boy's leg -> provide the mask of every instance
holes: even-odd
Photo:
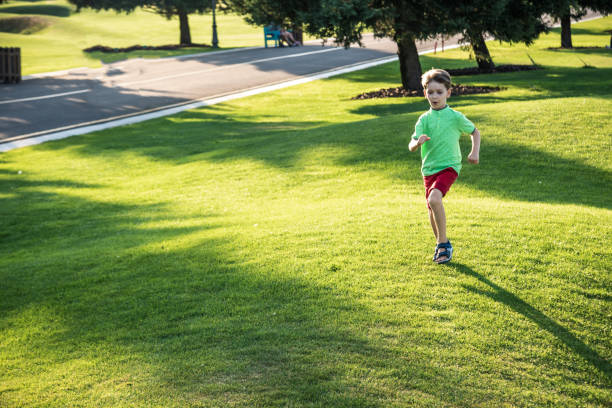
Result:
[[[435,227],[434,233],[436,233],[437,244],[449,242],[446,235],[446,220],[445,213],[442,201],[443,195],[441,191],[435,188],[431,190],[428,198],[428,202],[430,209],[430,222],[432,219],[432,228]],[[440,261],[444,261],[447,257],[442,257],[437,260]]]
[[[429,209],[428,207],[429,218],[436,241],[438,240],[438,232],[435,221],[434,216],[434,214],[430,207]]]
[[[446,217],[442,199],[456,179],[458,174],[453,168],[448,168],[432,175],[424,177],[424,182],[429,213],[430,222],[438,245],[449,243],[446,233]],[[433,259],[441,264],[450,259],[445,256]],[[437,257],[438,251],[435,252]]]

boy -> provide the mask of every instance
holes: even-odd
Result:
[[[409,146],[411,153],[421,146],[422,165],[421,169],[424,180],[425,190],[430,222],[437,242],[433,260],[439,264],[448,263],[452,257],[453,248],[446,235],[446,218],[442,200],[457,177],[461,169],[462,158],[459,143],[460,134],[471,134],[472,148],[467,161],[475,164],[479,163],[480,134],[477,128],[463,114],[452,109],[446,104],[447,99],[451,94],[451,78],[448,72],[438,69],[433,69],[422,75],[422,83],[425,95],[431,107],[429,111],[420,116],[416,124]]]

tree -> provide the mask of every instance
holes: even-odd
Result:
[[[390,37],[397,43],[401,79],[405,89],[422,91],[421,79],[422,71],[416,45],[416,40],[429,38],[441,33],[447,33],[457,29],[446,16],[448,5],[455,2],[448,0],[309,0],[306,5],[299,8],[297,14],[299,21],[304,23],[305,31],[321,38],[334,38],[336,43],[348,48],[353,43],[361,44],[363,31],[371,28],[377,38]]]
[[[463,40],[470,43],[479,68],[484,71],[491,71],[495,66],[486,43],[487,36],[501,41],[530,43],[548,29],[542,18],[543,14],[548,10],[550,5],[547,0],[534,1],[530,0],[465,0],[460,2],[439,0],[435,2],[396,0],[371,0],[364,8],[374,10],[371,20],[364,18],[366,25],[372,27],[376,35],[391,37],[397,42],[402,82],[406,89],[416,89],[420,69],[415,41],[430,38],[440,34],[462,34]],[[346,4],[344,0],[339,1]]]
[[[295,38],[302,43],[302,26],[304,22],[303,17],[308,14],[309,4],[307,1],[290,0],[229,0],[231,10],[244,16],[245,20],[250,24],[257,25],[281,25],[291,27]]]
[[[531,43],[539,34],[547,29],[541,17],[545,9],[540,3],[529,0],[465,0],[460,2],[447,0],[429,1],[394,0],[355,0],[351,2],[344,0],[327,0],[328,6],[318,10],[318,18],[312,20],[322,34],[332,35],[344,42],[359,41],[363,28],[373,28],[376,37],[391,37],[398,44],[398,54],[403,85],[405,89],[421,90],[420,77],[422,72],[416,46],[416,40],[423,40],[440,35],[450,35],[461,34],[464,40],[470,43],[480,70],[489,71],[495,67],[485,41],[490,36],[502,41]],[[347,10],[348,3],[358,4]]]
[[[542,18],[543,14],[547,10],[545,1],[534,2],[529,0],[471,0],[462,2],[454,8],[452,18],[461,20],[462,29],[458,33],[463,35],[463,39],[470,43],[480,71],[491,71],[495,66],[486,43],[486,37],[492,37],[499,41],[514,42],[522,42],[529,45],[543,32],[548,29]]]
[[[549,12],[553,19],[561,23],[561,48],[573,48],[572,40],[571,25],[572,20],[577,20],[586,15],[587,9],[606,14],[612,12],[612,3],[606,0],[552,0]]]
[[[169,19],[175,16],[179,17],[180,32],[179,43],[183,45],[191,45],[192,43],[188,18],[188,14],[210,12],[213,4],[210,0],[69,0],[69,2],[75,5],[78,11],[83,8],[91,8],[95,10],[112,10],[129,13],[140,7],[151,10]],[[217,0],[217,4],[224,8],[225,2]]]
[[[299,0],[229,0],[233,10],[246,16],[247,22],[260,25],[289,23],[294,27],[304,27],[305,31],[320,38],[334,37],[336,43],[348,48],[353,43],[361,44],[362,34],[366,28],[373,28],[377,37],[392,37],[398,45],[398,52],[402,82],[406,89],[422,90],[420,79],[422,72],[415,42],[416,38],[427,38],[432,29],[423,22],[428,10],[435,4],[439,9],[439,2],[428,0]]]
[[[376,38],[389,37],[397,43],[401,78],[403,87],[409,90],[422,90],[421,80],[422,70],[415,41],[433,38],[439,35],[452,35],[461,33],[472,45],[479,67],[490,70],[494,66],[484,39],[489,35],[501,40],[530,42],[546,28],[541,19],[543,7],[534,5],[534,0],[468,0],[460,2],[452,0],[306,0],[301,2],[273,0],[230,0],[232,5],[249,3],[249,7],[237,7],[238,11],[248,15],[250,20],[259,23],[271,23],[264,20],[275,13],[284,16],[294,13],[292,18],[304,24],[306,32],[322,38],[334,37],[336,43],[348,47],[353,43],[361,44],[362,34],[366,29],[372,29]]]

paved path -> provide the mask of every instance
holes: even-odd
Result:
[[[0,144],[26,139],[156,111],[204,100],[305,77],[345,67],[389,58],[396,55],[396,44],[389,40],[376,39],[367,35],[364,39],[365,48],[354,47],[347,50],[341,47],[325,46],[312,42],[300,47],[286,48],[253,48],[166,59],[134,59],[110,64],[98,69],[74,69],[60,74],[26,80],[17,85],[0,85]],[[433,42],[420,43],[420,50],[431,49]]]

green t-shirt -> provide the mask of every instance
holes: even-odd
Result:
[[[450,167],[460,174],[462,157],[459,143],[459,139],[462,134],[471,134],[475,129],[474,124],[461,113],[447,106],[440,110],[435,110],[431,109],[420,116],[416,124],[412,139],[417,140],[423,133],[431,138],[421,146],[421,151],[422,165],[421,169],[423,176],[428,176]]]

